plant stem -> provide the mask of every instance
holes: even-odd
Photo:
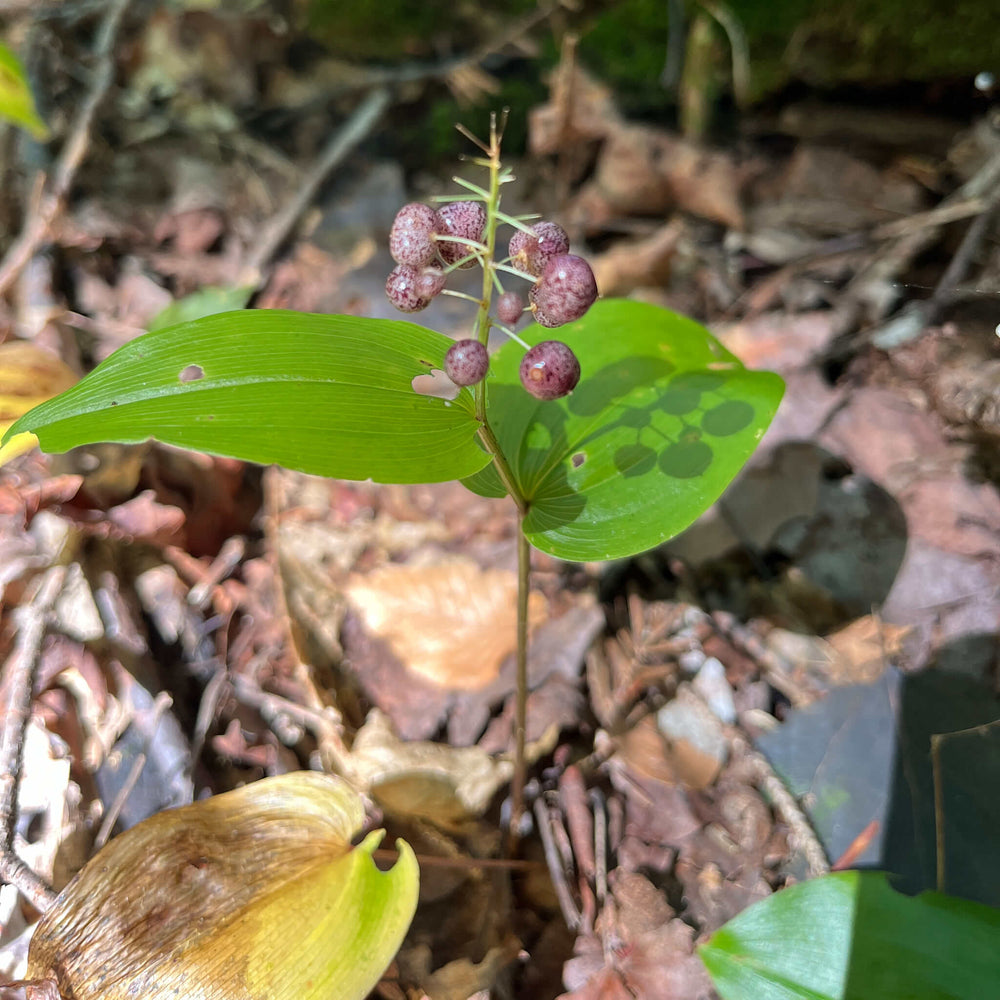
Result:
[[[484,414],[478,433],[480,440],[493,459],[493,463],[499,477],[505,489],[517,507],[520,521],[528,512],[528,503],[521,492],[491,427]]]
[[[508,839],[511,846],[517,841],[520,823],[524,808],[526,721],[528,687],[527,664],[528,634],[528,599],[530,579],[530,548],[524,532],[524,521],[528,511],[528,503],[520,489],[487,418],[487,380],[483,379],[474,387],[475,415],[480,425],[478,433],[482,444],[491,455],[499,478],[518,509],[518,551],[517,648],[514,769],[512,780],[512,809]],[[513,221],[499,212],[501,184],[511,175],[504,175],[501,169],[500,150],[503,124],[498,131],[496,115],[491,118],[489,145],[482,143],[463,128],[458,129],[484,151],[487,158],[478,162],[489,169],[490,178],[488,190],[481,193],[485,196],[486,223],[483,238],[481,259],[483,270],[482,295],[475,324],[475,337],[486,347],[491,326],[490,308],[494,287],[500,287],[496,277],[495,246],[498,221]]]
[[[483,240],[485,250],[483,256],[483,278],[482,295],[476,321],[476,338],[486,347],[491,324],[489,312],[493,293],[495,245],[500,199],[500,177],[501,167],[499,138],[494,117],[491,121],[490,142],[488,147],[490,180],[486,205],[486,224]],[[475,385],[474,393],[477,419],[488,430],[486,419],[486,379]],[[496,459],[500,449],[488,448]]]
[[[524,531],[524,514],[518,517],[518,547],[517,554],[518,576],[517,617],[516,702],[514,734],[515,738],[514,759],[514,770],[512,780],[512,806],[510,824],[510,839],[512,843],[518,839],[521,817],[524,811],[524,791],[526,780],[526,725],[528,690],[528,604],[530,580],[530,547]]]
[[[481,143],[465,130],[459,129],[487,154],[488,159],[480,162],[489,169],[490,179],[485,201],[486,221],[482,247],[483,281],[482,292],[475,324],[475,337],[486,347],[492,322],[490,310],[495,281],[495,246],[501,196],[500,191],[503,180],[500,152],[502,127],[498,132],[495,114],[491,119],[489,145]],[[487,418],[486,409],[487,391],[485,378],[474,386],[475,415],[480,425],[478,434],[483,445],[490,454],[502,484],[517,506],[520,520],[527,513],[528,504],[519,488]]]

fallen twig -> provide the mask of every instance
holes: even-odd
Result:
[[[114,65],[115,43],[130,0],[111,0],[98,30],[93,54],[96,62],[90,87],[77,113],[51,174],[51,183],[34,210],[30,212],[18,237],[9,248],[0,266],[0,295],[5,294],[48,235],[52,224],[65,202],[76,174],[87,153],[94,116],[114,80]]]
[[[582,915],[577,907],[570,891],[563,864],[553,833],[552,822],[552,812],[540,796],[534,803],[534,813],[547,865],[556,895],[567,927],[572,931],[577,931],[582,925]]]
[[[65,576],[65,567],[52,567],[42,578],[34,596],[15,613],[18,633],[13,653],[7,661],[4,676],[7,702],[3,720],[0,748],[0,880],[12,884],[38,909],[44,912],[55,899],[54,891],[22,862],[13,849],[17,817],[17,796],[22,768],[25,730],[30,714],[35,673],[42,645],[54,604],[61,590]]]
[[[387,88],[381,87],[371,91],[340,130],[330,140],[290,201],[270,222],[256,248],[251,254],[244,269],[240,283],[249,286],[260,287],[265,270],[315,197],[317,192],[329,174],[371,130],[389,104],[390,93]]]
[[[790,829],[796,846],[804,855],[811,876],[816,877],[830,872],[830,866],[823,848],[809,820],[796,800],[773,769],[763,754],[753,748],[742,735],[730,733],[730,746],[733,757],[748,761],[753,769],[756,783],[760,790],[766,794],[779,817]]]
[[[162,715],[172,706],[172,698],[165,692],[159,692],[151,709],[151,716],[144,750],[136,755],[129,772],[121,788],[105,814],[94,842],[95,851],[100,850],[107,842],[130,794],[131,794],[146,764],[149,749],[156,734]]]

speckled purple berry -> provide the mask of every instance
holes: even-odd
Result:
[[[581,372],[579,361],[569,347],[561,341],[544,341],[531,348],[525,355],[520,365],[519,374],[523,386],[532,395],[541,400],[551,400],[563,397],[572,391],[579,381]]]
[[[423,298],[432,299],[438,295],[444,288],[446,280],[446,275],[440,267],[434,266],[427,266],[420,270],[416,284],[418,294]]]
[[[420,311],[429,305],[430,299],[421,296],[418,290],[419,271],[411,265],[405,264],[399,264],[388,275],[385,286],[386,294],[390,301],[398,310],[408,313]]]
[[[457,201],[444,204],[436,213],[437,250],[445,264],[450,265],[468,256],[475,249],[467,244],[452,242],[439,237],[454,236],[481,243],[486,223],[486,211],[482,204],[476,201]],[[476,260],[470,260],[460,266],[465,267],[474,266]]]
[[[486,347],[477,340],[467,339],[455,342],[446,352],[444,364],[447,376],[458,386],[469,386],[482,381],[488,371],[489,359]]]
[[[515,292],[509,291],[504,293],[498,298],[496,306],[496,317],[503,323],[509,326],[515,326],[520,319],[525,307],[524,299]]]
[[[513,266],[519,270],[537,277],[541,274],[548,261],[555,256],[568,253],[569,239],[565,231],[558,224],[548,221],[541,221],[531,227],[532,232],[528,233],[518,230],[510,240],[509,253]]]
[[[437,251],[434,241],[436,218],[435,212],[430,206],[420,203],[410,203],[402,207],[396,215],[390,232],[389,247],[391,255],[397,263],[406,264],[419,268],[425,266],[436,259]]]
[[[589,264],[581,257],[570,254],[561,254],[550,259],[544,269],[530,296],[536,311],[536,319],[545,326],[559,326],[581,318],[597,298],[598,290],[593,272]],[[543,315],[545,322],[537,318]]]

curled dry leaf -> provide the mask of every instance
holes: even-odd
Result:
[[[55,980],[63,997],[79,1000],[124,1000],[138,996],[156,1000],[182,996],[197,1000],[350,1000],[366,996],[398,949],[416,908],[418,867],[410,846],[398,840],[399,860],[389,873],[379,872],[371,857],[383,834],[373,831],[354,849],[350,840],[363,824],[364,811],[359,797],[342,780],[312,772],[297,772],[261,781],[183,808],[160,813],[115,839],[65,888],[37,928],[29,950],[28,976]]]
[[[386,715],[374,709],[358,732],[349,755],[337,763],[354,787],[372,796],[385,811],[393,816],[427,820],[446,828],[482,815],[499,788],[510,780],[513,771],[510,761],[496,759],[477,746],[455,747],[436,742],[398,739]]]
[[[51,353],[25,341],[13,341],[0,346],[0,435],[7,430],[16,419],[38,404],[76,384],[77,376],[69,367]],[[29,450],[37,443],[34,435],[26,433],[14,437],[0,449],[0,465]]]

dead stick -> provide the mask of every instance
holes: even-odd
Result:
[[[388,88],[378,88],[369,93],[342,128],[334,135],[308,173],[296,194],[271,222],[256,248],[249,258],[241,280],[241,284],[259,286],[262,281],[262,273],[285,241],[329,174],[367,135],[389,104],[390,94]]]
[[[97,34],[94,55],[97,62],[90,87],[73,123],[53,170],[51,187],[43,197],[37,209],[29,215],[19,236],[8,250],[0,266],[0,295],[5,294],[48,235],[51,226],[62,207],[89,146],[91,128],[97,110],[114,80],[114,48],[121,24],[130,0],[111,0]]]
[[[165,692],[159,692],[152,707],[150,720],[143,750],[135,758],[126,779],[103,819],[94,842],[94,851],[99,851],[108,841],[128,798],[131,794],[143,771],[162,716],[172,706],[172,697]]]
[[[40,910],[44,910],[55,898],[53,891],[14,854],[14,842],[17,819],[17,795],[22,767],[25,731],[30,714],[35,672],[53,605],[61,590],[65,575],[64,567],[53,567],[43,577],[33,598],[16,612],[18,634],[13,653],[6,663],[5,679],[7,702],[0,743],[0,879],[14,885]]]
[[[796,845],[802,852],[807,862],[810,874],[814,877],[829,873],[830,867],[825,852],[810,822],[794,797],[773,769],[763,754],[757,751],[740,735],[732,734],[730,738],[731,753],[735,759],[744,759],[750,762],[754,770],[757,786],[768,796],[778,815],[791,831]]]
[[[539,798],[534,801],[534,812],[545,858],[553,885],[566,925],[572,932],[581,926],[582,916],[573,899],[551,827],[552,817],[547,805]]]

